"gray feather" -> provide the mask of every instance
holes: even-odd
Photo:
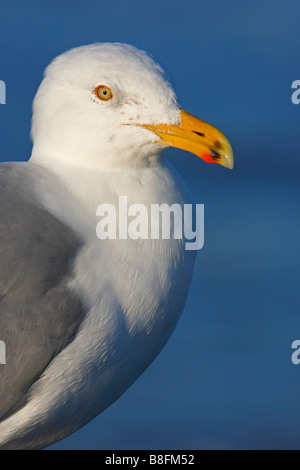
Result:
[[[0,420],[7,417],[26,403],[28,389],[34,383],[56,355],[73,340],[84,317],[84,310],[80,301],[66,286],[72,275],[72,262],[82,243],[74,232],[40,206],[32,191],[33,183],[26,164],[0,164],[0,339],[6,343],[6,365],[0,365]]]

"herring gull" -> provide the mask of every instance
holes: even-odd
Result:
[[[161,67],[146,53],[128,45],[104,43],[78,47],[59,56],[48,66],[34,101],[32,127],[33,150],[29,162],[1,163],[0,169],[0,339],[6,347],[6,364],[0,364],[0,449],[39,449],[58,441],[83,426],[114,402],[140,375],[161,351],[173,331],[184,306],[193,269],[195,252],[186,250],[181,239],[109,238],[100,240],[96,234],[97,208],[103,202],[117,207],[119,196],[126,196],[129,204],[141,204],[149,208],[151,204],[192,204],[191,197],[183,182],[172,166],[162,155],[162,150],[169,145],[195,153],[207,162],[214,162],[229,168],[233,168],[233,156],[229,142],[217,129],[182,110],[178,104],[176,96]]]

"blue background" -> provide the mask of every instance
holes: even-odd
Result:
[[[7,104],[0,106],[0,160],[28,160],[31,150],[29,137],[32,99],[42,78],[43,69],[55,56],[74,46],[105,41],[130,43],[153,54],[171,75],[180,102],[183,108],[221,129],[230,140],[235,153],[235,168],[232,172],[217,165],[207,165],[195,156],[176,149],[167,149],[167,154],[189,186],[196,202],[205,204],[205,247],[199,252],[193,280],[186,308],[171,340],[158,358],[121,399],[83,429],[55,445],[52,449],[85,449],[300,448],[300,367],[291,363],[291,342],[300,338],[299,281],[299,137],[300,107],[291,103],[291,83],[300,78],[299,46],[300,36],[300,3],[292,0],[210,1],[144,0],[108,1],[1,1],[0,14],[0,78],[7,84]]]

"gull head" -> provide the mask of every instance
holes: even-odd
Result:
[[[129,45],[114,43],[99,43],[73,49],[59,56],[46,68],[43,80],[35,97],[33,107],[32,132],[33,147],[32,160],[49,165],[53,162],[81,168],[108,170],[120,168],[135,168],[156,164],[164,147],[171,146],[180,148],[196,154],[207,162],[220,164],[228,168],[233,168],[233,156],[231,147],[225,136],[214,127],[184,111],[179,105],[174,91],[160,65],[153,60],[148,54]]]

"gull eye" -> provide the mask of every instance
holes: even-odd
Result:
[[[98,98],[103,101],[107,101],[113,98],[113,94],[110,88],[106,86],[102,85],[100,85],[95,88],[95,93]]]

